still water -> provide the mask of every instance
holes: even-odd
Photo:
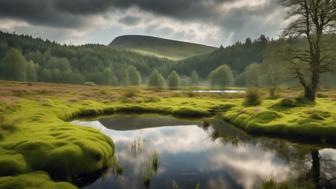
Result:
[[[221,188],[234,189],[248,189],[259,188],[262,180],[273,178],[280,182],[296,179],[311,180],[318,186],[329,188],[335,187],[336,169],[336,149],[329,147],[323,147],[292,143],[284,140],[261,137],[253,137],[238,129],[222,121],[214,119],[210,121],[194,120],[183,120],[168,116],[154,115],[115,115],[108,117],[101,118],[94,120],[79,120],[72,123],[82,126],[94,127],[112,138],[116,148],[115,156],[118,162],[119,172],[115,166],[96,179],[81,188],[92,189],[96,188],[103,189],[134,189],[143,188],[168,189],[176,187],[187,189],[193,189],[197,187],[204,189],[217,189]]]

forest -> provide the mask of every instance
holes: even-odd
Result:
[[[180,83],[181,87],[191,85],[191,79],[192,72],[198,76],[200,81],[207,85],[217,87],[248,86],[252,87],[265,86],[271,86],[270,80],[265,78],[272,76],[272,80],[277,82],[277,85],[288,86],[298,86],[297,80],[291,76],[291,66],[283,58],[288,51],[288,46],[306,47],[304,39],[273,40],[261,35],[258,39],[254,40],[248,38],[243,42],[239,42],[227,47],[221,47],[211,52],[184,59],[178,61],[152,55],[141,54],[130,50],[125,50],[108,46],[95,44],[90,44],[78,46],[62,45],[48,40],[36,39],[30,36],[13,34],[0,32],[0,63],[1,79],[21,81],[83,84],[85,83],[90,84],[119,86],[136,85],[146,85],[154,68],[167,80],[169,75],[175,71],[182,81]],[[335,70],[333,67],[330,71],[323,74],[321,80],[321,85],[325,87],[336,86],[336,81]],[[213,73],[225,64],[227,67],[223,73],[228,79],[220,79],[221,81],[214,82],[212,78]],[[335,35],[328,35],[328,41],[331,47],[336,43],[336,39]],[[132,75],[137,72],[139,81],[128,81],[133,79],[128,77]]]

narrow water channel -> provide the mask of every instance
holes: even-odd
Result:
[[[105,117],[92,120],[77,120],[72,123],[82,126],[94,127],[112,138],[116,148],[115,155],[118,163],[99,177],[81,187],[85,189],[136,189],[143,188],[168,189],[177,187],[187,189],[199,188],[204,189],[217,189],[221,188],[234,189],[248,189],[259,188],[262,180],[268,180],[272,178],[279,182],[284,182],[295,179],[310,180],[319,187],[330,188],[335,187],[336,169],[336,150],[330,147],[324,148],[317,146],[296,144],[284,140],[261,137],[253,137],[227,123],[215,119],[211,121],[178,119],[170,116],[154,115],[114,115],[109,117]]]

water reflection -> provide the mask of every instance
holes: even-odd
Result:
[[[221,121],[212,121],[209,127],[200,127],[201,122],[186,120],[180,120],[168,116],[148,115],[118,115],[107,118],[96,121],[74,121],[75,124],[97,128],[112,138],[116,147],[116,158],[123,171],[121,176],[115,176],[113,169],[109,170],[105,176],[83,188],[114,188],[118,189],[153,188],[172,188],[173,179],[181,188],[190,189],[199,184],[200,188],[214,189],[221,188],[258,188],[262,179],[274,177],[279,182],[303,178],[313,178],[317,188],[329,188],[333,186],[334,171],[336,158],[336,151],[332,148],[312,151],[310,146],[304,146],[277,139],[272,139],[260,137],[253,137],[240,130]],[[156,152],[158,164],[153,172],[153,152]],[[148,177],[151,181],[146,184]]]

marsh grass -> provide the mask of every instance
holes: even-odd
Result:
[[[159,160],[159,156],[158,152],[154,150],[151,156],[151,166],[154,173],[157,173],[159,166],[159,162],[160,164]]]
[[[130,145],[131,153],[132,151],[135,155],[139,153],[143,149],[144,145],[143,139],[141,137],[137,137],[135,138],[131,141]]]
[[[154,150],[150,156],[152,156],[148,159],[150,160],[149,162],[145,162],[145,165],[143,173],[143,181],[145,186],[148,187],[150,184],[153,177],[157,174],[159,167],[159,156],[156,150]]]
[[[123,169],[120,165],[116,159],[112,166],[111,169],[112,167],[112,173],[116,176],[121,176],[123,173]]]

